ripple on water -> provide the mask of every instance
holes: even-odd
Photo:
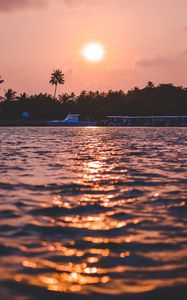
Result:
[[[0,289],[3,300],[24,300],[74,298],[83,300],[102,299],[136,300],[151,299],[187,299],[187,224],[186,193],[187,133],[187,129],[158,128],[0,128],[2,139],[0,151],[0,171],[2,175],[0,182]],[[185,296],[179,296],[182,291]]]

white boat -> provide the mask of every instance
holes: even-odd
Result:
[[[52,120],[47,122],[47,125],[52,126],[73,126],[71,127],[76,126],[96,126],[96,122],[86,121],[81,121],[79,120],[80,114],[68,114],[64,120]]]

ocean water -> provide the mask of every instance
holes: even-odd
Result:
[[[94,299],[104,300],[117,299],[123,300],[146,299],[156,300],[167,299],[187,299],[187,128],[0,128],[0,296],[0,300],[73,299],[87,300]]]

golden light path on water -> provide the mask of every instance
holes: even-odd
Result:
[[[186,284],[187,252],[185,245],[187,239],[185,225],[186,219],[180,215],[181,208],[186,208],[185,189],[182,179],[184,175],[184,169],[173,175],[171,166],[163,166],[159,154],[155,155],[152,145],[157,142],[153,137],[153,133],[143,131],[130,133],[125,128],[125,137],[123,129],[112,129],[109,135],[102,129],[86,129],[67,130],[51,129],[38,131],[34,129],[29,134],[27,158],[24,154],[25,145],[14,142],[4,148],[8,154],[14,149],[19,156],[15,155],[16,165],[21,165],[23,161],[27,167],[23,170],[14,170],[19,179],[15,181],[11,191],[9,204],[0,203],[1,211],[6,212],[7,217],[1,220],[1,226],[6,226],[7,233],[0,235],[0,243],[6,250],[6,254],[1,257],[1,280],[11,280],[17,283],[44,288],[50,292],[71,293],[89,295],[103,295],[103,300],[112,295],[138,294],[164,287]],[[185,153],[181,151],[183,145],[178,153],[178,146],[172,142],[165,153],[165,145],[168,140],[168,131],[162,141],[159,152],[164,160],[170,152],[170,163],[176,164],[176,154],[179,161],[186,159]],[[5,177],[1,184],[0,195],[5,198],[5,187],[7,183]],[[13,172],[13,166],[10,155],[6,163]],[[19,140],[22,133],[17,128],[15,137]],[[7,181],[12,181],[13,176],[9,171]],[[136,145],[132,142],[131,135],[136,136]],[[39,173],[34,173],[38,167]],[[48,143],[46,147],[46,134]],[[32,143],[37,138],[38,142]],[[177,215],[173,213],[177,209]]]

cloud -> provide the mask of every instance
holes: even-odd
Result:
[[[135,66],[141,67],[144,68],[160,67],[169,66],[180,64],[186,63],[187,59],[187,49],[184,49],[183,51],[178,54],[171,56],[165,56],[157,55],[151,58],[143,58],[135,62]]]
[[[187,32],[187,25],[182,28],[184,32]]]
[[[187,58],[187,49],[186,49],[182,52],[182,56],[185,58]]]
[[[97,5],[92,3],[87,0],[59,0],[59,3],[62,3],[64,10],[72,12],[81,11],[87,9],[85,10],[89,9],[93,10],[97,10],[100,6],[99,4]]]
[[[12,12],[30,8],[43,8],[49,5],[51,6],[56,5],[62,5],[63,9],[66,11],[82,11],[80,10],[91,8],[95,8],[95,5],[94,5],[89,2],[89,3],[85,0],[0,0],[0,12]]]
[[[47,2],[47,0],[0,0],[0,11],[9,12],[26,8],[35,7],[42,7],[46,6]]]
[[[157,55],[155,57],[151,58],[143,58],[135,62],[135,66],[136,65],[140,67],[148,68],[157,66],[161,66],[167,64],[171,62],[171,59],[168,57]]]
[[[80,5],[82,1],[76,0],[65,0],[63,1],[65,5],[72,7],[75,7]]]
[[[80,0],[65,0],[61,1],[63,5],[64,9],[69,10],[67,11],[81,10],[82,10],[82,9],[85,5],[84,1]]]

